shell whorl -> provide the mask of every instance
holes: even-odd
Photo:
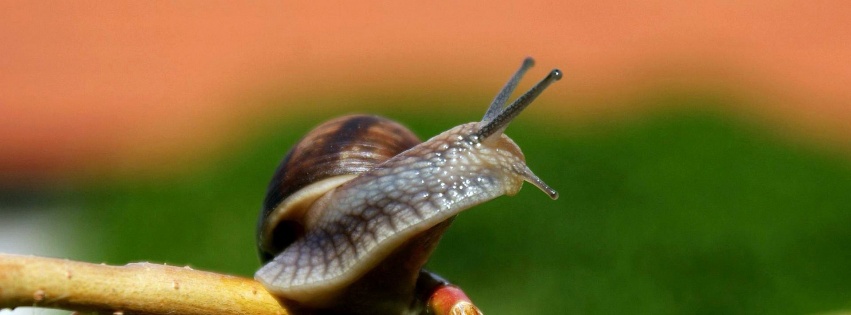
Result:
[[[302,233],[301,212],[306,209],[293,209],[293,207],[282,207],[293,195],[314,183],[336,177],[361,174],[371,169],[375,166],[421,142],[418,137],[405,127],[384,117],[368,115],[351,115],[337,118],[326,122],[316,127],[298,142],[287,154],[276,170],[269,184],[258,224],[258,244],[261,261],[265,262],[270,260],[295,240]]]

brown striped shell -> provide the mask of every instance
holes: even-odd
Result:
[[[349,115],[330,120],[314,128],[293,147],[278,166],[268,187],[258,225],[258,244],[261,260],[265,263],[279,253],[303,233],[303,217],[308,206],[318,197],[354,176],[365,172],[388,159],[420,143],[419,138],[405,127],[387,118],[369,115]]]

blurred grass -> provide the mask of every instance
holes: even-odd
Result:
[[[488,314],[562,313],[567,314],[803,314],[851,308],[851,164],[843,157],[804,145],[785,142],[769,130],[711,110],[660,110],[644,118],[579,129],[555,124],[558,118],[541,123],[522,116],[507,132],[524,149],[530,168],[562,194],[555,203],[529,185],[514,198],[501,198],[462,214],[444,238],[428,266],[462,286]],[[87,240],[86,255],[92,260],[121,264],[132,261],[165,262],[250,276],[258,266],[254,244],[255,221],[267,182],[283,154],[305,131],[330,116],[315,114],[262,125],[254,138],[218,157],[210,168],[165,180],[128,180],[93,183],[84,191]],[[460,112],[450,115],[418,106],[442,99],[405,98],[415,110],[381,106],[391,102],[363,99],[365,113],[383,107],[381,113],[405,123],[424,139],[461,122],[478,119],[479,110],[459,103]],[[688,96],[653,99],[665,108],[724,107],[721,99]]]

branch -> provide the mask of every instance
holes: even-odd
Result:
[[[284,314],[288,313],[259,283],[250,279],[197,270],[186,267],[177,267],[146,263],[133,263],[123,266],[112,266],[41,257],[4,254],[0,253],[0,309],[31,306],[104,313],[127,314],[196,314],[200,315],[219,314]]]

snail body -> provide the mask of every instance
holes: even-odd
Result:
[[[354,115],[332,120],[314,129],[291,150],[278,168],[269,187],[258,227],[258,244],[264,265],[254,276],[270,291],[295,308],[313,312],[365,314],[404,314],[421,312],[430,292],[445,280],[421,270],[445,230],[459,212],[499,196],[515,194],[526,180],[556,199],[558,194],[537,177],[525,164],[525,158],[518,146],[503,133],[507,124],[547,86],[562,76],[557,69],[508,107],[503,106],[523,74],[532,64],[532,59],[527,59],[494,101],[481,121],[459,125],[421,143],[414,134],[395,122],[376,116]]]

